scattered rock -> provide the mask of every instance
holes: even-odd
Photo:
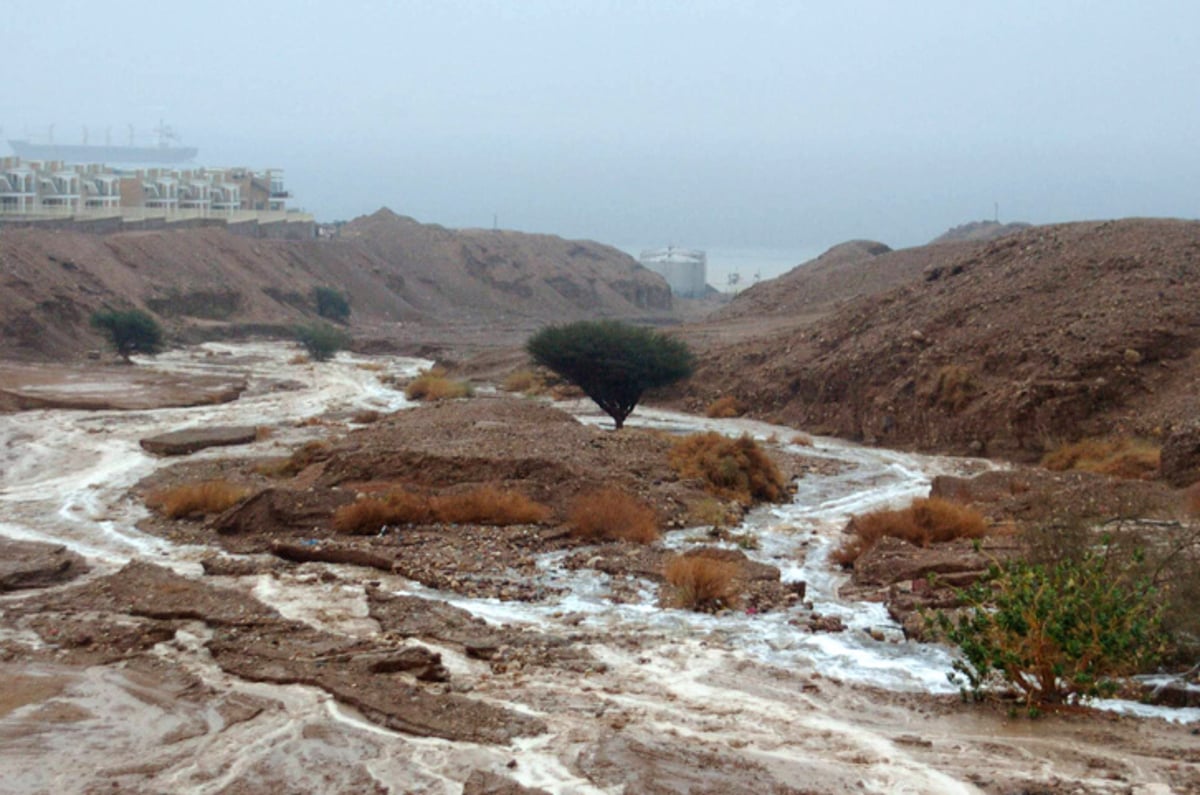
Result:
[[[88,568],[82,557],[68,550],[65,546],[7,539],[0,539],[0,592],[27,589],[41,588],[69,581],[86,572]]]
[[[547,791],[542,789],[525,787],[503,776],[480,770],[474,770],[464,784],[463,795],[550,795]]]
[[[256,441],[257,429],[253,427],[231,426],[218,426],[214,427],[185,429],[142,439],[139,444],[147,451],[157,455],[170,456],[187,455],[197,451],[211,447],[247,444]]]

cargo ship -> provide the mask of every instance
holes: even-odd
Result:
[[[40,143],[25,139],[9,139],[8,143],[14,154],[24,160],[49,161],[62,161],[69,164],[101,163],[111,165],[145,166],[150,165],[170,165],[192,161],[198,153],[198,148],[177,145],[178,138],[171,128],[160,123],[155,130],[157,141],[154,145],[135,145],[132,125],[129,132],[129,145],[88,145],[86,127],[82,144],[62,144],[53,142],[53,127],[50,128],[50,141]]]

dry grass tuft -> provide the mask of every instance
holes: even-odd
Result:
[[[469,397],[473,394],[473,390],[468,383],[451,379],[446,376],[445,370],[439,367],[435,367],[421,373],[412,380],[405,389],[405,396],[411,400],[436,401]]]
[[[988,526],[985,517],[974,509],[942,498],[918,498],[906,508],[897,510],[879,510],[853,517],[847,528],[852,535],[830,556],[838,565],[849,566],[884,536],[895,537],[923,547],[962,538],[979,538],[987,532]]]
[[[952,413],[957,413],[964,409],[979,393],[980,389],[974,374],[968,368],[958,365],[946,365],[937,370],[932,396],[933,402]]]
[[[484,487],[464,494],[435,497],[430,502],[433,514],[438,521],[454,524],[484,524],[498,526],[521,524],[537,524],[547,520],[552,512],[548,507],[532,500],[519,492],[502,490],[492,487]]]
[[[729,418],[742,416],[745,412],[745,408],[739,400],[733,396],[729,395],[718,398],[706,407],[706,416],[710,418]]]
[[[536,524],[546,521],[551,515],[550,509],[517,492],[487,486],[461,494],[430,497],[402,490],[391,491],[383,498],[364,498],[340,508],[334,513],[333,524],[338,532],[352,534],[374,534],[386,525],[418,525],[436,522],[451,524],[476,524],[494,526],[504,526],[518,524]]]
[[[727,505],[718,499],[710,497],[705,497],[688,506],[687,521],[689,525],[696,526],[725,527],[736,523],[740,518],[740,512],[733,510]]]
[[[548,387],[544,378],[538,373],[532,370],[524,369],[509,374],[502,383],[500,388],[504,391],[522,393],[528,395],[540,395],[545,393]]]
[[[309,356],[305,354],[298,354],[288,359],[288,364],[295,365],[306,365],[311,363]]]
[[[735,607],[737,603],[736,581],[741,572],[740,566],[730,562],[697,555],[685,555],[672,558],[664,565],[664,576],[671,589],[669,606],[705,612],[710,612]]]
[[[380,420],[383,415],[380,411],[368,409],[364,409],[356,412],[352,415],[350,421],[356,424],[372,424]]]
[[[754,439],[746,434],[735,440],[714,432],[689,435],[676,442],[669,454],[670,465],[684,478],[697,478],[705,481],[709,491],[720,497],[749,504],[756,500],[781,501],[787,494],[787,484],[779,470]]]
[[[1157,474],[1160,462],[1160,447],[1152,442],[1126,437],[1107,439],[1088,439],[1062,445],[1044,456],[1041,463],[1044,467],[1055,471],[1078,470],[1092,472],[1127,479],[1151,479]]]
[[[367,498],[342,506],[335,511],[333,518],[333,527],[338,533],[363,535],[376,533],[387,524],[394,524],[391,508],[385,500]]]
[[[202,514],[218,513],[228,509],[249,495],[249,489],[237,486],[224,480],[213,480],[183,485],[157,491],[147,498],[147,505],[167,517],[173,519]]]
[[[796,434],[789,440],[792,445],[808,447],[813,446],[813,441],[811,437],[803,434]]]
[[[607,488],[581,495],[573,501],[569,511],[568,520],[576,537],[594,540],[622,540],[645,544],[654,542],[659,538],[658,519],[653,509],[626,493],[614,488]]]

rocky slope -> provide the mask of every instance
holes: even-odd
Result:
[[[820,275],[795,273],[760,288],[768,297],[748,296],[765,327],[773,316],[835,301],[835,284],[867,283],[876,294],[864,294],[819,320],[798,316],[784,329],[711,349],[687,391],[693,407],[726,392],[736,395],[756,413],[814,430],[891,445],[1031,457],[1060,440],[1111,433],[1161,435],[1193,419],[1195,387],[1200,379],[1200,297],[1200,221],[1125,220],[1036,227],[991,242],[941,244],[839,263],[826,278],[827,292],[814,298],[804,292]],[[896,254],[904,255],[902,267],[881,277],[880,264]],[[739,297],[729,311],[747,311]]]
[[[312,288],[331,285],[349,295],[354,330],[378,336],[395,336],[395,322],[417,321],[419,326],[466,321],[512,332],[518,337],[543,322],[601,316],[669,319],[672,299],[666,282],[619,251],[598,244],[510,232],[457,232],[426,225],[384,211],[348,224],[344,239],[329,241],[269,241],[244,238],[216,228],[102,235],[30,229],[4,229],[0,240],[0,357],[34,359],[79,357],[102,342],[87,323],[92,312],[104,306],[136,306],[154,313],[176,337],[196,338],[275,330],[316,318]]]

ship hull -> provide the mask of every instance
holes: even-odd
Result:
[[[55,144],[38,144],[27,141],[10,139],[8,143],[14,154],[25,160],[58,161],[75,164],[84,163],[100,163],[114,165],[137,165],[174,164],[193,160],[199,151],[197,147],[123,146],[63,145]]]

